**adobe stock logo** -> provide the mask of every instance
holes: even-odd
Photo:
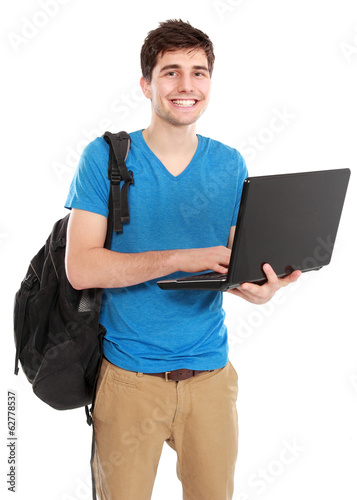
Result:
[[[357,374],[351,374],[350,377],[350,381],[356,393],[357,393]]]
[[[115,114],[114,120],[109,117],[99,120],[98,125],[90,130],[82,129],[82,137],[75,146],[69,145],[65,147],[64,159],[61,161],[56,161],[52,162],[52,168],[59,182],[70,181],[77,166],[84,148],[92,141],[98,137],[102,136],[105,131],[116,129],[116,131],[121,130],[116,122],[129,119],[131,113],[135,112],[146,99],[141,90],[140,85],[136,85],[124,92],[110,104],[110,111]]]
[[[10,32],[7,36],[14,51],[18,53],[22,47],[28,45],[29,41],[35,37],[42,29],[46,27],[50,20],[50,18],[54,18],[58,13],[60,9],[60,6],[68,4],[70,0],[40,0],[38,3],[40,9],[33,13],[30,18],[23,16],[21,18],[21,34],[14,32]]]
[[[260,467],[256,473],[251,474],[248,478],[248,485],[255,490],[257,494],[262,494],[270,484],[273,484],[279,477],[283,475],[290,466],[300,457],[302,453],[306,451],[306,447],[299,445],[296,439],[293,439],[292,442],[283,441],[283,446],[279,454],[279,457],[270,461],[265,467]]]
[[[334,241],[330,234],[324,239],[318,236],[316,239],[317,245],[314,250],[313,255],[306,257],[303,261],[301,265],[294,265],[293,268],[296,269],[311,269],[318,268],[319,266],[328,264],[331,258],[334,246]]]
[[[8,237],[8,234],[4,233],[0,233],[0,248],[1,246],[5,241]]]
[[[348,64],[350,64],[354,58],[355,61],[357,61],[357,25],[353,28],[355,32],[355,34],[353,40],[348,41],[344,41],[340,43],[340,48]]]
[[[213,0],[212,5],[221,20],[224,20],[227,14],[230,15],[234,11],[236,7],[240,6],[244,1],[245,0]]]
[[[310,278],[310,273],[303,273],[299,280],[285,288],[279,290],[268,303],[261,305],[254,305],[248,315],[243,319],[239,314],[235,325],[229,330],[229,343],[231,349],[238,347],[248,341],[252,334],[262,327],[268,318],[272,317],[280,306],[285,303],[289,295],[299,289],[302,283]],[[316,244],[311,256],[307,256],[299,265],[295,264],[291,267],[295,269],[316,269],[328,263],[331,259],[333,248],[338,248],[338,245],[334,245],[334,241],[330,234],[326,238],[316,237]]]
[[[253,136],[250,136],[239,144],[238,149],[247,162],[254,160],[258,153],[266,148],[269,144],[273,142],[277,135],[283,132],[295,119],[296,115],[288,111],[286,106],[284,106],[283,111],[273,107],[273,112],[274,116],[270,119],[268,125],[259,130],[257,134]]]

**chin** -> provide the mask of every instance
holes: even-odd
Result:
[[[180,117],[173,115],[170,113],[166,115],[165,119],[171,123],[171,124],[181,126],[186,126],[194,124],[200,117],[203,114],[204,110],[201,110],[201,111],[193,116],[182,116]]]

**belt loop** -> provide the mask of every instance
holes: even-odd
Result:
[[[168,374],[172,372],[165,372],[165,378],[166,382],[169,382],[171,380],[168,378]]]
[[[137,372],[136,376],[137,374],[137,377],[141,377],[139,378],[143,377],[144,374],[141,372]]]

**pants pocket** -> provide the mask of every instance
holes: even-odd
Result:
[[[94,404],[93,419],[96,412],[97,407],[100,402],[100,397],[105,380],[106,380],[109,369],[110,364],[109,361],[104,358],[103,358],[101,366],[97,384],[95,400],[94,399]]]

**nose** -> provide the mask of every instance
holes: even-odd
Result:
[[[177,90],[182,93],[185,92],[193,92],[194,90],[194,86],[193,77],[189,74],[182,74],[179,80]]]

